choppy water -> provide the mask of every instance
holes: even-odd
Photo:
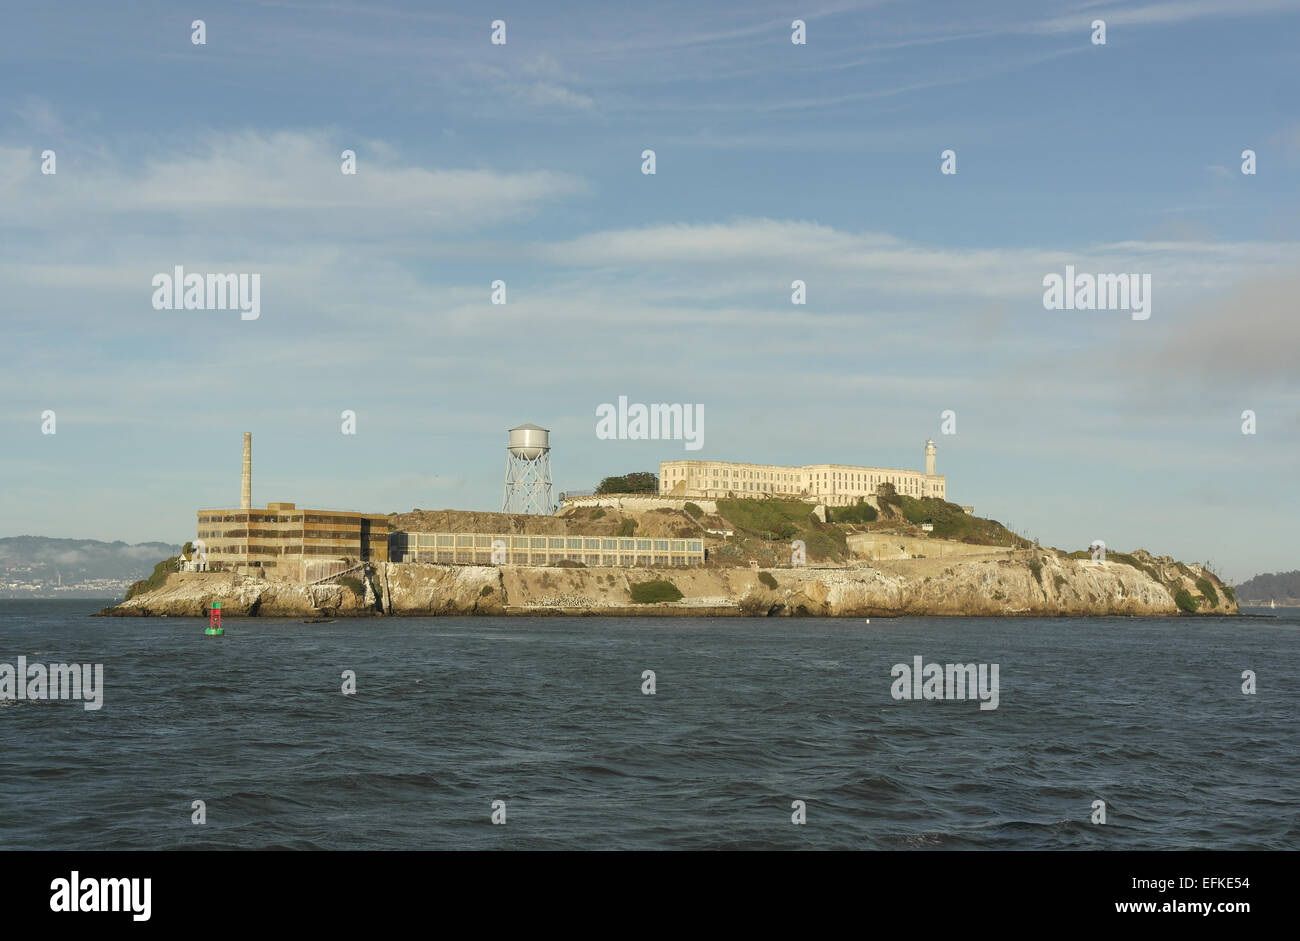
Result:
[[[0,662],[103,662],[106,692],[99,712],[71,703],[0,703],[0,848],[148,848],[1300,848],[1300,619],[1026,619],[768,620],[443,618],[339,621],[227,620],[227,637],[205,638],[199,619],[90,619],[100,601],[0,601]],[[999,663],[1000,706],[983,712],[976,702],[894,701],[890,667],[918,655],[928,661]],[[1241,672],[1257,672],[1259,693],[1242,695]],[[493,800],[506,801],[506,826],[490,824]],[[357,695],[341,695],[342,671],[357,673]],[[1107,825],[1090,824],[1091,804],[1106,801]],[[206,801],[207,824],[190,823],[194,799]],[[807,825],[789,821],[796,798],[807,803]],[[641,673],[656,671],[657,695],[643,695]]]

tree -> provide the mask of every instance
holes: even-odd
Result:
[[[596,490],[596,495],[636,493],[658,493],[658,477],[652,472],[634,472],[621,476],[605,477]]]

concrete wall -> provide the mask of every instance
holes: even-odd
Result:
[[[705,499],[681,498],[649,494],[623,495],[613,494],[598,496],[566,497],[562,509],[578,507],[602,507],[643,511],[664,508],[683,509],[687,502],[694,503],[707,513],[717,513],[717,501]]]
[[[931,558],[979,555],[994,553],[1006,553],[1004,548],[974,545],[947,540],[886,534],[848,534],[847,547],[853,556],[874,561],[910,559],[920,557]]]

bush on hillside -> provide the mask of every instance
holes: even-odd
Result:
[[[637,603],[654,603],[671,602],[681,600],[683,596],[673,583],[666,580],[659,579],[640,583],[631,586],[631,596],[633,601]]]
[[[154,568],[152,573],[145,579],[134,582],[128,589],[125,596],[125,600],[129,600],[135,596],[161,587],[170,573],[175,571],[180,557],[174,556],[157,563]]]
[[[1196,586],[1201,595],[1207,599],[1212,606],[1217,606],[1219,602],[1218,595],[1212,583],[1206,578],[1199,578],[1196,582]]]
[[[838,523],[867,523],[874,522],[879,518],[879,513],[875,507],[867,503],[860,497],[855,505],[833,509],[828,507],[827,511],[829,520]]]
[[[901,505],[902,498],[897,493],[894,484],[887,482],[878,485],[877,490],[877,497],[879,502],[883,505],[888,504],[896,506]]]
[[[1197,610],[1197,604],[1188,591],[1184,588],[1180,588],[1174,594],[1174,599],[1177,606],[1180,610],[1189,613],[1195,613]]]
[[[620,537],[627,537],[632,536],[637,526],[637,520],[626,518],[620,522],[616,535]]]
[[[696,504],[692,502],[686,502],[683,508],[685,513],[694,519],[698,520],[704,515],[704,511]]]

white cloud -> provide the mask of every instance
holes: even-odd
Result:
[[[122,160],[75,164],[72,154],[61,155],[58,176],[42,177],[35,149],[0,144],[0,158],[5,198],[0,205],[0,222],[35,227],[64,224],[68,215],[83,219],[106,214],[246,210],[272,213],[345,210],[360,215],[402,216],[411,224],[441,230],[478,228],[536,212],[544,203],[584,192],[585,184],[571,173],[543,170],[515,173],[490,170],[431,168],[401,161],[388,145],[349,140],[320,131],[210,133],[183,150],[158,147],[137,171]],[[342,175],[340,154],[345,148],[357,152],[358,173]]]

